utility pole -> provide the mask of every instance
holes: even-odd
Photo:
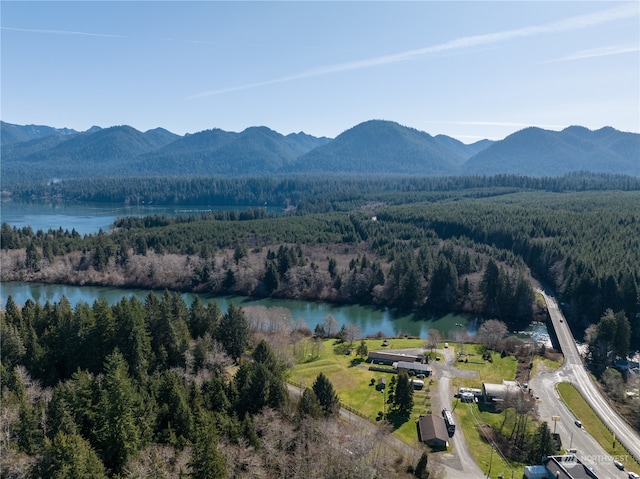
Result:
[[[552,416],[551,418],[554,422],[554,429],[553,433],[555,436],[556,432],[556,429],[557,423],[560,419],[560,416]]]
[[[490,476],[491,469],[492,463],[492,459],[494,447],[492,443],[490,458],[490,462],[489,467],[487,473],[487,478],[491,477]]]
[[[461,351],[461,355],[464,355],[464,347],[463,336],[462,331],[463,333],[464,325],[461,323],[456,323],[455,326],[461,328],[459,334],[459,338]]]

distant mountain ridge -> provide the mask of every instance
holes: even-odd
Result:
[[[640,134],[621,132],[610,127],[593,131],[577,126],[571,126],[559,132],[530,127],[517,132],[479,152],[465,162],[461,169],[470,174],[515,174],[533,176],[556,176],[575,171],[602,172],[640,176]]]
[[[621,132],[608,126],[594,131],[578,126],[571,126],[561,131],[551,131],[533,127],[523,129],[499,141],[483,140],[469,145],[444,135],[431,136],[427,133],[386,120],[370,120],[350,128],[333,139],[309,135],[302,132],[283,135],[264,126],[250,127],[239,133],[213,129],[180,136],[162,128],[142,132],[125,125],[107,128],[93,127],[85,132],[34,125],[23,126],[0,122],[3,187],[19,181],[47,181],[73,178],[135,176],[143,177],[160,176],[188,177],[201,176],[258,176],[304,174],[373,175],[480,175],[513,174],[532,176],[559,176],[572,171],[586,171],[640,176],[640,134]]]

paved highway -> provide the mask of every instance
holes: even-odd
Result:
[[[562,428],[561,433],[565,447],[569,447],[566,436],[573,432],[574,447],[584,447],[586,451],[598,451],[589,440],[593,441],[590,435],[573,424],[574,418],[559,399],[555,397],[555,383],[562,381],[571,382],[579,391],[609,429],[613,432],[620,443],[625,447],[626,451],[619,451],[623,455],[628,453],[636,459],[640,461],[640,435],[630,427],[628,423],[615,412],[593,381],[584,366],[571,332],[555,299],[545,292],[540,290],[546,302],[550,317],[565,359],[563,366],[553,374],[542,374],[537,378],[532,379],[531,384],[535,394],[540,396],[542,401],[539,407],[542,419],[548,421],[553,429],[553,424],[549,417],[543,416],[560,415],[562,420],[558,427]],[[617,470],[611,473],[611,477],[627,477]],[[550,404],[559,410],[560,414],[548,410]],[[600,447],[600,452],[587,454],[592,455],[605,454]],[[596,469],[599,475],[604,477],[600,470]]]
[[[548,422],[551,431],[560,435],[564,449],[575,448],[579,459],[584,463],[592,466],[600,479],[619,479],[628,476],[615,468],[610,456],[590,434],[588,430],[576,426],[575,422],[576,418],[560,398],[555,388],[556,383],[571,380],[561,368],[555,371],[543,371],[529,381],[529,386],[535,395],[539,396],[538,409],[539,420]],[[554,416],[559,417],[558,421],[551,420]],[[621,450],[620,454],[627,454]]]

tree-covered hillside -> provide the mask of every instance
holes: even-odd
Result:
[[[502,319],[516,329],[532,320],[530,274],[557,290],[577,337],[608,308],[625,311],[633,327],[632,347],[640,348],[638,289],[640,256],[639,186],[634,178],[574,176],[558,179],[531,179],[514,177],[437,180],[408,179],[323,181],[301,180],[240,180],[215,183],[221,199],[237,198],[251,190],[253,202],[278,200],[288,213],[273,216],[260,207],[234,212],[213,212],[198,216],[130,218],[119,220],[114,231],[83,238],[71,231],[33,232],[2,226],[3,270],[3,279],[33,280],[163,288],[361,303],[410,309],[466,311]],[[204,187],[204,183],[179,183],[184,195]]]
[[[394,175],[482,175],[513,174],[540,177],[556,176],[578,171],[640,176],[640,135],[605,128],[595,131],[573,126],[559,132],[530,127],[498,141],[482,140],[469,145],[444,135],[435,136],[391,121],[371,120],[352,127],[333,139],[315,137],[302,133],[283,135],[266,127],[250,127],[239,133],[213,129],[180,136],[159,128],[142,133],[128,126],[89,129],[85,132],[1,123],[3,139],[2,186],[4,191],[11,191],[27,181],[35,185],[59,181],[138,177],[158,178],[175,177],[188,178],[217,176],[221,177],[303,175],[374,177]]]

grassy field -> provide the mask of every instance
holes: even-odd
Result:
[[[463,433],[469,448],[475,460],[482,471],[486,474],[491,461],[491,477],[496,477],[501,474],[506,478],[522,478],[524,471],[524,465],[520,463],[505,460],[497,451],[492,452],[492,448],[480,435],[476,427],[477,424],[486,424],[499,428],[504,418],[504,413],[481,412],[476,404],[464,403],[460,402],[455,404],[453,409],[458,423],[457,434]],[[509,424],[504,424],[507,429]]]
[[[533,366],[530,377],[535,377],[542,369],[546,369],[552,371],[558,369],[562,364],[562,358],[556,361],[538,356],[534,358]]]
[[[369,371],[370,365],[356,356],[355,350],[361,342],[353,342],[351,354],[345,354],[348,344],[338,345],[335,340],[324,340],[321,345],[300,345],[296,352],[298,363],[290,373],[290,381],[310,388],[320,372],[324,373],[334,386],[343,404],[353,408],[363,415],[375,421],[381,411],[388,413],[388,406],[384,406],[386,395],[377,390],[370,380],[377,384],[379,378],[386,377],[388,385],[393,376],[393,372]],[[493,363],[482,360],[483,347],[479,345],[465,345],[465,353],[469,354],[467,363],[458,361],[454,366],[462,370],[477,371],[478,379],[451,378],[451,398],[460,386],[480,388],[483,382],[501,383],[503,379],[511,380],[515,378],[517,362],[513,357],[502,358],[499,353],[492,352]],[[476,424],[485,423],[499,428],[504,419],[504,413],[481,412],[476,405],[453,402],[451,406],[460,425],[456,434],[464,434],[474,458],[486,474],[492,453],[490,445],[480,437]],[[414,406],[410,420],[398,421],[390,414],[387,419],[395,426],[394,435],[408,444],[418,444],[416,421],[420,414],[428,414],[432,409],[432,395],[437,395],[437,380],[430,385],[426,383],[424,391],[414,391]],[[504,460],[497,451],[492,456],[491,478],[503,473],[505,477],[522,477],[524,465]],[[414,339],[390,339],[387,347],[382,347],[382,340],[365,340],[369,351],[378,350],[419,348],[424,345],[424,340]],[[510,417],[503,426],[510,431]]]
[[[391,372],[369,371],[369,364],[356,356],[355,351],[360,342],[354,342],[351,354],[345,354],[344,349],[345,344],[339,346],[334,339],[323,341],[323,346],[317,355],[298,357],[301,361],[293,369],[289,377],[292,382],[308,387],[312,386],[317,376],[322,372],[331,382],[342,402],[374,420],[383,409],[386,396],[375,388],[379,378],[387,378],[387,385],[395,374]],[[382,348],[382,340],[376,339],[364,340],[369,351],[389,349],[397,349],[420,348],[424,345],[424,340],[418,339],[389,339],[388,347]],[[414,414],[425,414],[426,391],[417,391],[414,397]],[[410,436],[402,426],[400,434],[406,437]],[[413,425],[413,431],[415,437],[415,424],[410,420]],[[311,347],[303,350],[310,351]],[[371,379],[375,381],[371,386]]]
[[[626,456],[624,461],[620,460],[624,465],[626,469],[640,474],[640,466],[626,451],[619,443],[614,446],[612,433],[606,427],[582,396],[572,384],[564,382],[557,384],[557,389],[563,401],[581,422],[586,430],[605,450],[609,455],[619,455]]]
[[[492,452],[492,447],[480,435],[476,427],[477,424],[487,424],[499,429],[505,417],[505,413],[480,411],[476,404],[458,402],[454,398],[452,408],[459,425],[456,434],[463,433],[472,455],[482,470],[486,475],[491,461],[491,478],[501,474],[506,478],[514,477],[516,478],[523,477],[524,465],[519,463],[505,460],[497,451]],[[482,356],[485,350],[483,345],[466,344],[464,349],[465,354],[469,354],[467,363],[459,360],[454,364],[457,369],[477,372],[479,378],[451,378],[452,394],[460,387],[466,387],[481,388],[483,382],[501,384],[503,380],[514,380],[517,368],[517,360],[511,356],[501,357],[501,353],[491,352],[493,362],[483,360]],[[510,425],[508,420],[504,426],[507,431]]]
[[[455,367],[461,370],[477,371],[478,375],[478,379],[458,379],[466,384],[460,384],[466,387],[473,387],[480,388],[483,382],[490,383],[501,384],[503,380],[514,380],[517,367],[517,360],[512,356],[501,357],[500,353],[495,352],[491,352],[493,362],[489,362],[482,359],[484,351],[484,345],[468,344],[465,347],[464,353],[469,355],[466,362],[459,360],[455,363]]]

